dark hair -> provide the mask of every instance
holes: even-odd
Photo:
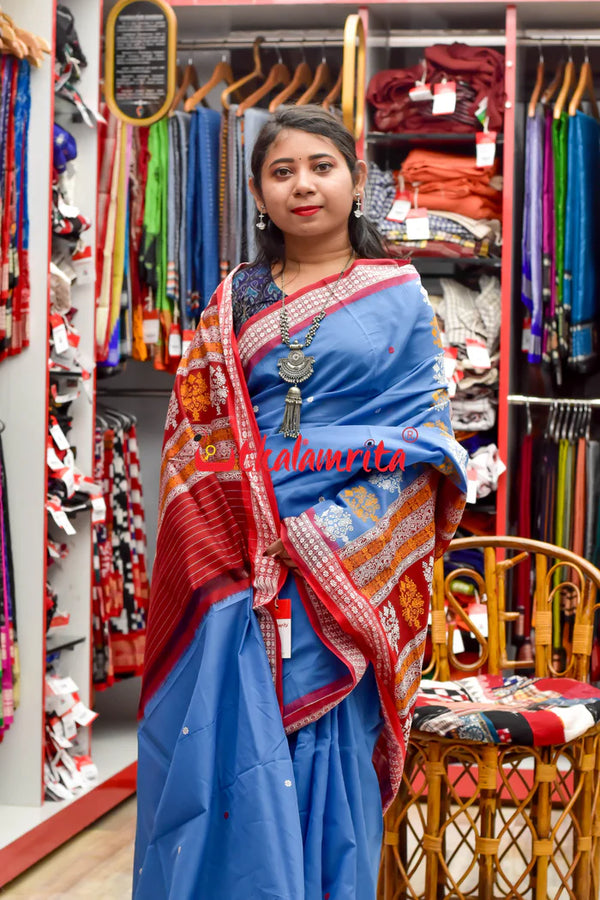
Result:
[[[353,177],[356,173],[357,159],[354,139],[350,131],[329,112],[317,105],[309,104],[302,106],[286,105],[280,106],[261,129],[254,145],[251,158],[252,177],[257,188],[260,193],[262,168],[268,149],[281,131],[289,128],[323,136],[331,140],[344,158]],[[376,259],[395,255],[385,244],[375,225],[365,216],[358,218],[351,211],[348,221],[349,238],[354,251],[359,258]],[[256,239],[258,250],[255,263],[272,263],[285,260],[285,249],[283,233],[268,217],[265,230],[257,230]]]

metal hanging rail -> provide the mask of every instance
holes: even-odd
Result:
[[[200,37],[187,40],[178,40],[177,45],[177,51],[182,53],[206,50],[226,51],[236,49],[249,49],[257,36],[263,37],[261,48],[277,50],[333,46],[342,47],[344,38],[343,29],[315,31],[307,30],[274,31],[258,30],[244,32],[236,31],[220,38],[212,36]]]
[[[172,388],[156,389],[147,389],[143,388],[137,389],[133,388],[127,389],[115,388],[117,389],[98,389],[96,393],[98,397],[110,399],[110,398],[131,397],[155,398],[164,397],[169,397],[172,392]]]
[[[262,47],[272,49],[285,49],[334,46],[342,47],[344,40],[344,29],[331,29],[327,30],[300,30],[278,31],[259,30],[235,31],[220,38],[209,36],[177,41],[177,50],[182,53],[202,50],[218,50],[247,49],[256,36],[263,37]],[[506,42],[505,32],[500,30],[433,30],[416,34],[414,31],[392,29],[388,31],[373,32],[369,38],[369,46],[374,47],[388,47],[415,48],[425,47],[435,43],[452,43],[457,41],[471,45],[504,46]]]
[[[600,399],[548,398],[531,396],[517,395],[508,395],[507,399],[510,404],[517,405],[539,405],[550,406],[554,405],[573,406],[583,406],[596,408],[600,407]]]
[[[521,46],[537,46],[541,44],[549,45],[564,46],[573,45],[600,46],[600,30],[594,30],[574,29],[570,31],[546,29],[542,31],[536,31],[531,29],[527,29],[517,32],[517,43]]]

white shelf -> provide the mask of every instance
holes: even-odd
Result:
[[[130,722],[124,717],[115,720],[99,718],[93,725],[92,748],[92,758],[98,769],[98,779],[82,790],[73,799],[58,802],[46,801],[40,807],[30,807],[7,805],[0,806],[0,850],[23,836],[98,788],[135,762],[137,758],[137,731],[135,717]]]

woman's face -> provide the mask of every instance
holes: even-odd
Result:
[[[364,164],[359,163],[356,184],[344,158],[331,140],[322,136],[294,129],[286,129],[281,131],[267,152],[261,172],[261,198],[252,182],[250,186],[259,210],[264,206],[267,214],[285,235],[313,238],[347,231],[347,224],[357,190],[362,194],[365,179]]]

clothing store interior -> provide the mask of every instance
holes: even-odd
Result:
[[[0,897],[123,900],[442,900],[599,900],[600,892],[600,0],[371,0],[360,5],[312,0],[0,0]],[[271,126],[283,142],[295,133],[342,152],[327,130],[273,124],[282,110],[309,106],[327,114],[364,162],[365,188],[350,166],[346,236],[373,223],[382,252],[357,252],[314,279],[263,249],[278,229],[262,202],[252,149]],[[291,449],[303,425],[322,447],[374,448],[380,436],[401,451],[403,473],[381,470],[343,493],[340,472],[243,471],[243,452],[267,438]],[[282,698],[303,627],[335,663],[330,682],[315,683],[301,712]],[[414,399],[425,375],[412,310],[424,319],[435,377],[423,410]],[[352,778],[344,768],[343,723],[364,730]],[[250,601],[244,643],[236,655],[233,611],[246,588]],[[350,350],[346,391],[336,389],[333,354]],[[264,681],[236,682],[257,654],[264,660]],[[329,776],[318,761],[331,723]],[[302,474],[304,502],[293,506],[291,481]],[[317,735],[307,783],[303,769],[310,735]],[[319,226],[307,205],[297,232]],[[194,574],[214,555],[210,578]],[[301,155],[283,173],[303,172]],[[403,291],[405,313],[389,305]]]

